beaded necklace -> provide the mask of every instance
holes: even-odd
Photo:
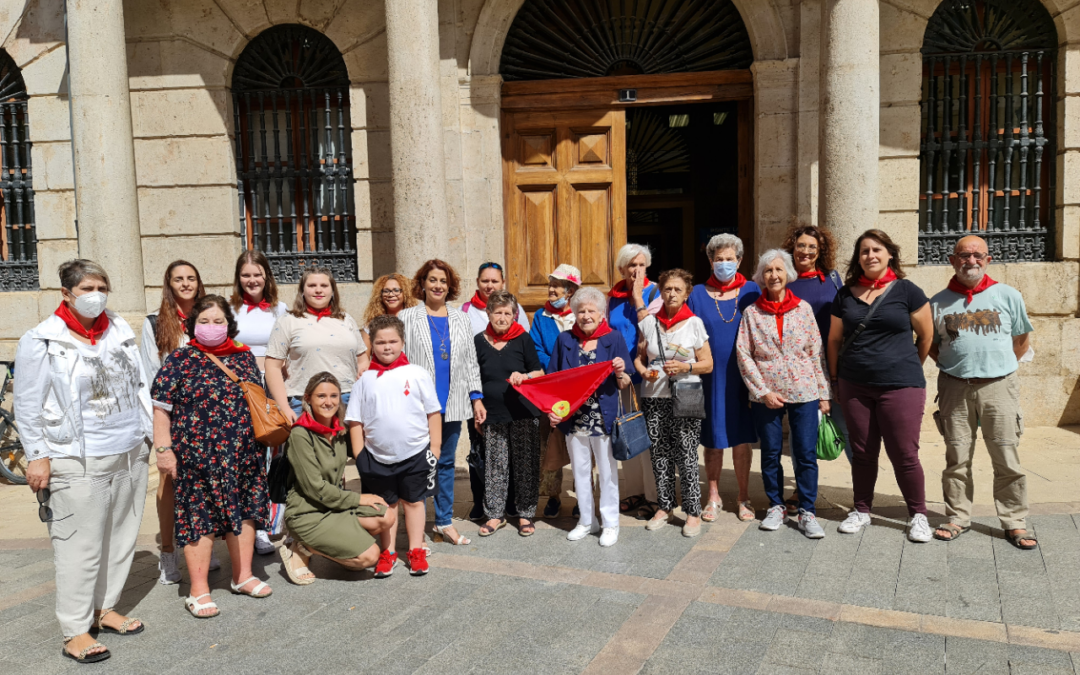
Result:
[[[717,313],[725,323],[729,323],[733,322],[738,313],[738,306],[737,301],[742,287],[736,289],[736,295],[734,299],[735,303],[735,308],[732,316],[730,319],[724,318],[720,308],[718,298],[713,298]]]

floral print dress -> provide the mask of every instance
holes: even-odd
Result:
[[[243,520],[253,520],[257,528],[265,530],[269,503],[263,464],[265,448],[255,441],[249,409],[241,388],[201,352],[186,345],[172,353],[157,374],[151,392],[155,405],[171,411],[171,438],[177,461],[177,477],[175,481],[175,538],[180,547],[198,541],[200,537],[241,533]],[[261,384],[256,358],[248,351],[219,357],[241,380]]]
[[[575,413],[572,434],[586,436],[602,436],[606,435],[603,415],[600,407],[598,393],[594,391]],[[578,347],[582,366],[592,365],[596,363],[596,351],[587,351]]]

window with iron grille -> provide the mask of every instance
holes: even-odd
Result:
[[[986,238],[991,255],[999,262],[1052,260],[1054,252],[1055,97],[1056,29],[1048,12],[1037,0],[945,0],[930,18],[923,42],[923,68],[919,258],[919,264],[946,264],[957,240],[970,232]]]
[[[27,109],[28,98],[24,81],[16,64],[5,51],[0,50],[0,291],[14,291],[37,290],[39,286],[37,251],[34,217],[31,160],[31,147]]]
[[[304,267],[315,265],[330,267],[339,281],[357,281],[356,236],[353,195],[349,82],[344,61],[336,46],[321,33],[300,25],[279,25],[266,30],[250,42],[238,58],[232,81],[235,122],[235,147],[241,231],[247,248],[264,251],[279,282],[298,282]]]

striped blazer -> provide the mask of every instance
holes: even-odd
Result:
[[[450,346],[450,389],[446,405],[445,422],[464,421],[474,416],[469,392],[483,392],[471,323],[466,314],[455,308],[447,306]],[[435,372],[432,338],[425,304],[421,304],[402,310],[398,315],[405,325],[405,353],[410,362],[424,368],[434,380]]]

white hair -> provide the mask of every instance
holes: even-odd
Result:
[[[787,277],[787,283],[790,283],[797,278],[797,273],[795,269],[791,255],[786,251],[782,249],[770,249],[761,255],[758,261],[756,269],[752,278],[763,290],[765,286],[763,274],[766,267],[778,258],[783,260]]]
[[[640,255],[644,255],[646,267],[652,266],[652,258],[651,251],[648,246],[632,243],[628,243],[621,248],[618,253],[616,259],[616,268],[621,272],[627,268],[634,259]]]
[[[737,258],[741,260],[744,255],[744,245],[740,238],[732,234],[726,233],[713,236],[708,243],[706,249],[707,257],[711,263],[716,252],[722,250],[730,248],[734,249]]]
[[[583,286],[576,291],[570,300],[570,304],[572,311],[576,314],[584,304],[593,304],[605,319],[607,315],[607,299],[604,293],[594,287],[588,286]]]

